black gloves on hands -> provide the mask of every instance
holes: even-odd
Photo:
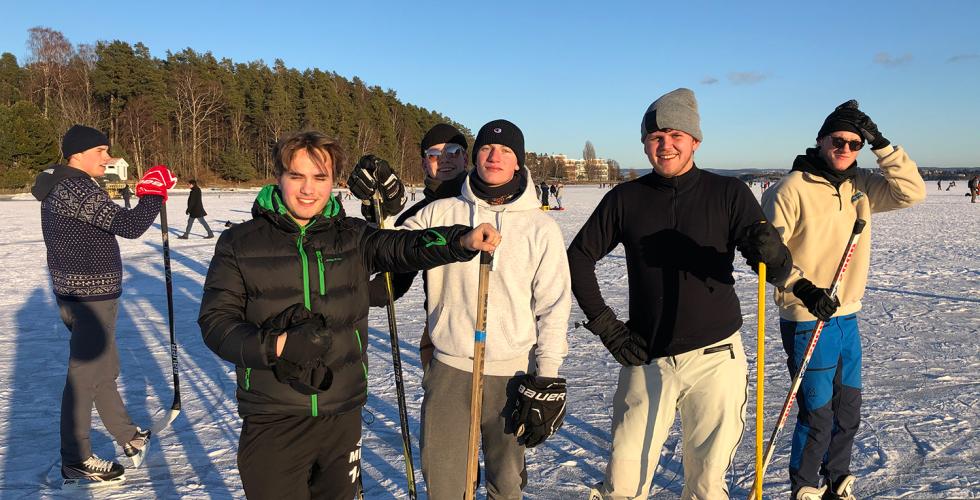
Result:
[[[274,336],[270,341],[274,347],[278,335],[288,333],[282,353],[274,360],[273,371],[278,381],[289,385],[299,392],[308,395],[327,390],[332,382],[332,371],[323,363],[322,356],[330,349],[331,339],[327,334],[326,321],[322,315],[310,312],[303,304],[295,304],[262,325]]]
[[[534,447],[542,443],[561,427],[566,411],[566,382],[564,378],[537,377],[532,374],[527,374],[518,389],[518,405],[510,417],[515,429],[515,436],[521,439],[525,447]]]
[[[840,304],[839,300],[835,297],[831,297],[828,289],[818,288],[806,278],[801,278],[793,287],[793,294],[800,299],[807,308],[810,313],[822,321],[829,321],[836,311]]]
[[[875,150],[886,147],[890,144],[889,140],[882,136],[876,124],[872,121],[868,115],[858,109],[858,102],[852,99],[838,106],[835,111],[838,115],[840,119],[850,122],[860,131],[864,140],[868,142],[872,149]]]
[[[873,150],[880,149],[890,145],[890,141],[881,134],[877,126],[866,114],[862,113],[864,115],[862,121],[858,123],[858,127],[861,131],[862,134]]]
[[[739,251],[753,270],[758,274],[758,264],[761,262],[767,265],[767,281],[778,284],[783,282],[788,277],[792,267],[792,258],[788,248],[784,245],[778,232],[771,223],[763,221],[747,227],[741,238],[737,243]]]
[[[353,195],[362,200],[362,214],[367,221],[375,222],[375,213],[371,204],[376,190],[380,192],[382,200],[382,217],[389,217],[400,212],[404,206],[406,201],[404,185],[395,174],[388,163],[384,160],[371,155],[365,155],[356,164],[348,180],[348,185]]]
[[[625,324],[617,319],[612,310],[608,308],[593,320],[588,322],[584,326],[599,337],[605,346],[617,361],[624,366],[641,366],[648,362],[647,340],[634,332]]]

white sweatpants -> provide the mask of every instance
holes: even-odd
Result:
[[[647,498],[664,443],[678,411],[681,417],[684,478],[683,500],[728,498],[725,475],[731,464],[744,427],[747,398],[747,365],[739,332],[710,346],[679,355],[656,358],[647,366],[621,368],[615,400],[612,424],[612,451],[601,492],[605,499]]]

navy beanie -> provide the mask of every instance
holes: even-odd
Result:
[[[858,122],[865,116],[859,109],[859,103],[852,99],[838,106],[833,112],[828,115],[817,134],[817,140],[836,131],[846,131],[854,133],[863,138],[863,135],[858,126]]]
[[[432,127],[425,135],[422,139],[420,144],[421,154],[424,158],[427,150],[435,144],[454,143],[466,149],[468,148],[468,143],[466,138],[461,132],[451,125],[441,123]]]
[[[524,168],[525,158],[524,137],[522,132],[516,125],[509,121],[502,119],[498,119],[487,123],[480,129],[475,139],[472,154],[472,161],[476,166],[478,153],[482,146],[490,144],[500,144],[508,147],[515,153],[519,166]]]
[[[62,141],[62,155],[66,161],[74,154],[86,151],[89,149],[100,146],[109,146],[109,141],[107,136],[100,131],[96,129],[82,125],[73,125],[64,135]]]

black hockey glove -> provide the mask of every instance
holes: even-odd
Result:
[[[561,427],[566,411],[566,382],[564,378],[537,377],[532,374],[527,374],[518,389],[518,404],[511,417],[515,429],[515,436],[519,438],[526,447],[534,447],[542,443]]]
[[[366,155],[361,158],[355,166],[348,180],[348,185],[352,194],[362,201],[361,211],[366,220],[376,223],[374,209],[371,203],[376,190],[380,192],[382,200],[382,214],[384,218],[400,213],[406,201],[404,185],[395,174],[388,163],[384,160],[371,155]]]
[[[859,105],[857,101],[852,99],[838,106],[835,111],[840,119],[850,122],[859,130],[865,141],[867,141],[873,150],[883,148],[889,145],[890,141],[882,136],[876,124],[871,120],[869,116],[858,108]]]
[[[753,270],[758,274],[758,265],[761,261],[767,265],[767,281],[774,283],[781,283],[788,277],[792,267],[792,258],[788,248],[784,245],[778,232],[771,223],[764,221],[748,226],[737,244],[739,251]]]
[[[273,371],[278,380],[305,394],[312,394],[318,391],[326,390],[332,380],[330,370],[324,366],[321,358],[330,349],[331,339],[327,334],[326,321],[321,314],[310,313],[302,304],[295,304],[267,322],[263,325],[273,337],[269,341],[271,345],[275,345],[276,338],[284,332],[288,333],[282,353],[274,360]]]
[[[822,321],[829,321],[840,305],[839,300],[835,297],[831,297],[828,289],[818,288],[806,278],[801,278],[793,287],[793,294],[800,299],[807,308],[810,313]]]
[[[869,144],[873,150],[880,149],[890,145],[890,141],[881,134],[876,124],[866,114],[862,113],[863,119],[857,123],[858,127],[864,138]]]
[[[592,321],[587,322],[584,326],[599,337],[605,346],[617,361],[624,366],[640,366],[646,364],[648,360],[648,349],[646,340],[634,332],[625,324],[617,319],[612,310],[608,308]]]

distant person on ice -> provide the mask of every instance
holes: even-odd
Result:
[[[120,193],[124,201],[124,206],[127,210],[131,208],[131,198],[133,193],[128,184],[129,183],[125,183],[123,188]]]
[[[976,203],[977,196],[980,196],[980,175],[976,175],[972,177],[968,183],[969,188],[971,197],[971,203]]]
[[[353,498],[359,489],[361,414],[367,396],[368,278],[376,271],[409,271],[469,260],[481,250],[493,251],[501,236],[490,225],[437,227],[424,231],[377,230],[362,219],[347,217],[331,189],[343,170],[343,155],[339,145],[318,132],[299,132],[284,137],[272,153],[277,184],[263,187],[252,207],[253,219],[224,231],[218,240],[207,276],[198,320],[205,344],[220,357],[235,364],[238,386],[236,394],[243,422],[238,452],[238,467],[246,496],[251,499],[312,498]]]
[[[839,106],[827,117],[816,135],[817,144],[795,159],[791,171],[763,195],[762,203],[766,216],[775,225],[792,254],[795,267],[783,287],[776,290],[775,299],[780,309],[780,328],[791,376],[795,375],[818,319],[826,322],[798,392],[798,416],[792,443],[789,471],[793,499],[853,499],[850,462],[854,438],[860,424],[862,352],[857,319],[868,276],[871,248],[871,214],[909,207],[925,199],[926,186],[916,166],[901,146],[894,146],[881,133],[875,123],[851,100]],[[827,294],[856,219],[864,219],[867,224],[835,297]],[[858,169],[856,159],[866,140],[878,163],[878,172]]]
[[[539,188],[540,195],[541,199],[541,208],[545,210],[550,209],[550,202],[549,200],[550,188],[545,181],[541,181]]]
[[[557,205],[559,210],[563,210],[563,204],[562,200],[564,192],[564,183],[558,182],[552,186],[556,200]]]
[[[214,234],[204,218],[207,214],[203,206],[202,191],[198,185],[197,181],[192,179],[189,183],[191,187],[190,193],[187,202],[187,208],[185,212],[188,216],[187,225],[183,234],[177,237],[180,239],[188,239],[190,231],[194,221],[198,220],[207,232],[205,239],[213,238]]]
[[[115,338],[115,326],[122,289],[123,270],[116,236],[132,239],[138,238],[151,226],[176,179],[165,166],[149,169],[136,186],[136,193],[141,199],[135,208],[128,210],[115,204],[94,179],[104,175],[106,162],[110,161],[108,139],[102,132],[86,126],[73,125],[62,138],[62,153],[68,165],[54,165],[37,176],[31,193],[41,202],[41,226],[47,252],[47,262],[61,318],[71,334],[67,376],[61,403],[61,472],[67,486],[90,487],[124,480],[124,466],[109,460],[104,460],[93,454],[90,440],[91,412],[94,405],[109,433],[136,467],[141,463],[151,432],[139,428],[131,420],[118,391],[116,381],[120,367]]]
[[[682,87],[660,97],[649,106],[641,121],[641,140],[654,172],[610,189],[568,248],[573,292],[588,320],[585,327],[597,335],[621,366],[613,404],[611,455],[603,482],[594,491],[605,499],[647,498],[662,448],[677,413],[681,414],[684,476],[682,499],[728,499],[725,477],[743,432],[746,403],[747,364],[739,332],[743,315],[734,289],[733,262],[736,247],[755,269],[760,261],[767,263],[771,284],[784,280],[792,265],[791,257],[746,184],[737,178],[722,176],[699,169],[693,159],[702,139],[697,103],[693,92]],[[621,321],[603,299],[595,272],[596,263],[620,244],[624,245],[629,285],[629,321]]]

